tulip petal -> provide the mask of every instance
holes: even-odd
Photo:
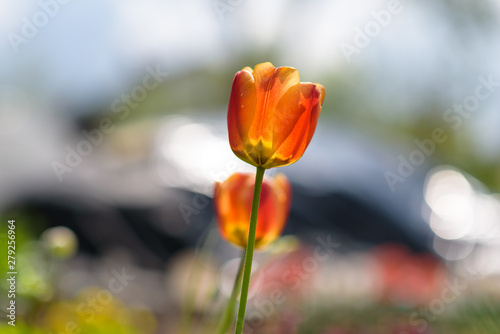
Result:
[[[325,88],[321,84],[315,83],[314,84],[319,92],[320,93],[319,104],[315,104],[311,112],[311,117],[309,131],[307,139],[307,143],[309,144],[315,132],[319,116],[321,112],[322,106],[324,100],[325,94]]]
[[[251,145],[257,145],[259,141],[263,141],[263,146],[271,151],[272,146],[276,119],[273,111],[280,101],[290,88],[300,83],[300,77],[296,68],[286,67],[275,68],[269,63],[264,63],[256,66],[253,73],[255,79],[256,97],[257,98],[255,116],[249,134],[249,139],[253,141]]]
[[[245,68],[245,69],[237,73],[234,78],[228,109],[228,130],[230,146],[235,154],[241,159],[251,164],[256,164],[248,155],[245,149],[244,144],[247,140],[249,129],[253,121],[256,109],[256,93],[254,79],[251,73]]]
[[[247,242],[248,232],[248,224],[250,217],[250,213],[253,189],[253,177],[249,174],[244,174],[236,173],[222,183],[216,183],[214,195],[214,200],[215,210],[220,231],[225,238],[235,244],[245,247]]]
[[[261,248],[275,241],[282,233],[286,223],[290,209],[292,196],[291,191],[291,186],[287,178],[282,174],[277,174],[268,186],[272,191],[267,200],[263,206],[263,214],[267,218],[262,220],[260,227],[264,232],[256,243],[256,248]]]
[[[253,69],[251,67],[247,66],[243,68],[242,71],[247,71],[252,74],[253,74]]]
[[[290,89],[280,101],[274,113],[276,118],[276,124],[273,144],[275,145],[272,150],[276,153],[263,166],[267,168],[288,165],[298,160],[303,154],[313,136],[321,109],[321,103],[324,98],[324,88],[320,85],[309,83],[301,83]]]

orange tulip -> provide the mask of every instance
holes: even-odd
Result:
[[[246,247],[247,242],[254,186],[254,175],[250,174],[235,173],[222,183],[217,182],[215,186],[214,199],[215,211],[219,229],[223,237],[232,243],[242,247]],[[262,248],[279,238],[285,225],[291,205],[291,186],[287,178],[282,174],[278,174],[272,180],[264,179],[262,186],[257,222],[255,248]]]
[[[275,68],[271,63],[267,62],[255,66],[253,70],[247,67],[236,73],[233,83],[228,108],[228,129],[230,145],[235,155],[244,161],[254,166],[268,168],[283,166],[294,163],[303,155],[313,136],[321,109],[325,94],[325,89],[321,84],[300,82],[298,71],[294,68],[288,67]]]

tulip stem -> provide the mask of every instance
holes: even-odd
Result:
[[[233,320],[233,316],[238,295],[239,295],[242,282],[242,276],[245,260],[245,251],[242,251],[242,255],[240,261],[232,292],[225,309],[223,317],[218,329],[217,333],[221,334],[225,334],[230,325],[232,320]]]
[[[248,239],[245,255],[245,260],[242,284],[240,300],[235,334],[241,334],[243,330],[245,315],[251,272],[255,242],[256,229],[259,206],[262,185],[265,168],[259,166],[256,173],[254,190],[250,220]]]

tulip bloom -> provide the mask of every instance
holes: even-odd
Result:
[[[254,175],[248,174],[235,173],[222,183],[216,183],[215,188],[214,199],[215,211],[220,232],[224,238],[236,245],[243,247],[247,247],[247,242],[252,202],[252,197],[254,189]],[[291,204],[291,186],[287,178],[282,174],[278,174],[271,180],[264,179],[262,186],[256,230],[255,247],[262,248],[276,240],[281,234],[287,219]]]
[[[310,142],[315,131],[325,94],[325,89],[321,84],[300,82],[298,71],[294,68],[288,67],[275,68],[271,63],[267,62],[255,66],[253,70],[247,67],[236,73],[233,83],[228,108],[228,129],[230,145],[235,155],[244,161],[256,167],[270,168],[288,165],[294,163],[302,156]]]

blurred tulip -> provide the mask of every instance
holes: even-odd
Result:
[[[214,200],[215,210],[219,229],[224,238],[234,244],[242,247],[246,247],[248,234],[253,192],[254,188],[254,175],[248,174],[235,173],[222,183],[216,183],[215,187]],[[262,248],[276,240],[281,234],[287,220],[291,202],[291,186],[287,178],[282,174],[278,174],[271,180],[264,179],[261,193],[256,231],[255,248]]]
[[[288,67],[275,68],[271,63],[267,62],[255,66],[254,70],[248,67],[236,73],[233,83],[228,108],[228,128],[230,145],[234,153],[242,160],[254,166],[269,168],[289,165],[300,159],[310,142],[315,130],[326,91],[322,85],[315,83],[301,83],[298,71],[294,68]]]

